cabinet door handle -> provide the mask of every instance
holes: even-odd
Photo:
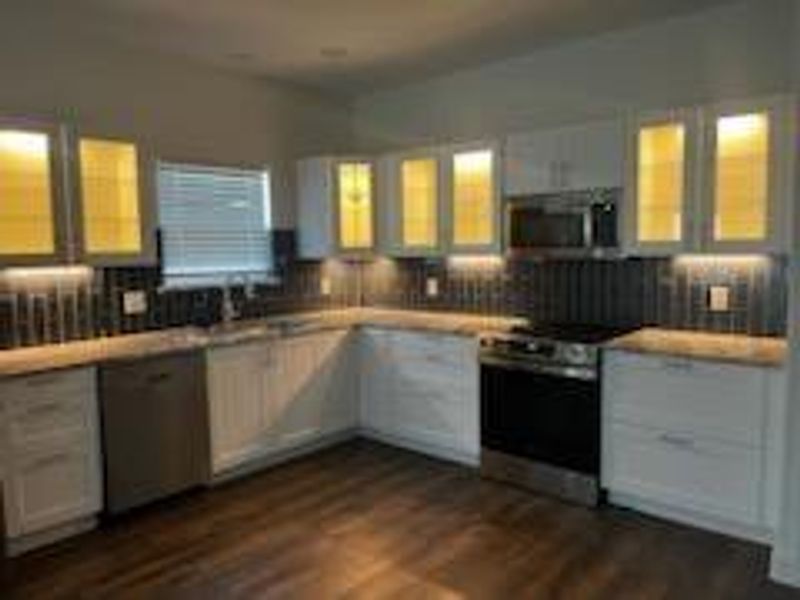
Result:
[[[660,441],[671,446],[686,449],[693,449],[695,446],[695,440],[689,437],[670,433],[664,433],[658,436]]]

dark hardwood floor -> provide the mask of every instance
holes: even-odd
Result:
[[[177,498],[106,524],[102,529],[22,557],[2,560],[0,598],[204,599],[209,598],[440,598],[674,598],[678,599],[799,598],[797,593],[766,582],[768,552],[762,547],[614,509],[588,510],[478,479],[475,471],[370,442],[355,441],[215,489]]]

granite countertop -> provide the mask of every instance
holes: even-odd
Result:
[[[14,376],[46,371],[204,348],[295,335],[328,329],[372,326],[463,335],[474,335],[490,331],[502,331],[525,321],[521,319],[448,312],[429,312],[405,310],[369,308],[355,308],[280,315],[263,319],[238,321],[205,329],[189,327],[40,346],[0,351],[0,376]]]
[[[773,337],[759,337],[731,334],[723,334],[654,328],[645,328],[617,338],[606,344],[605,348],[622,350],[638,353],[652,354],[701,359],[757,366],[780,367],[785,363],[787,351],[786,339]]]

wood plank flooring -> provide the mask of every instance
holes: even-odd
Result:
[[[798,593],[766,582],[768,552],[762,547],[613,509],[588,510],[482,480],[472,470],[375,443],[357,440],[225,486],[177,498],[106,524],[102,529],[20,558],[0,560],[0,598],[216,599],[221,598],[453,598],[674,599],[799,598]]]

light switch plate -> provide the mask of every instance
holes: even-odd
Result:
[[[428,277],[426,280],[426,293],[427,297],[434,298],[439,296],[439,280],[435,277]]]
[[[145,313],[147,310],[147,296],[145,292],[141,290],[132,290],[123,292],[123,311],[125,315],[137,315]]]
[[[322,277],[320,280],[320,291],[321,295],[326,296],[330,296],[332,292],[332,283],[330,277]]]
[[[727,286],[711,286],[709,289],[709,309],[713,312],[725,312],[730,310],[730,288]]]

